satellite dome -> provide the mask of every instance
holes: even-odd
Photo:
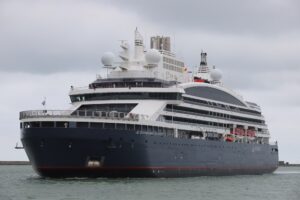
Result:
[[[101,59],[101,61],[104,66],[112,66],[112,65],[114,61],[115,55],[111,52],[108,52],[104,53]]]
[[[148,64],[157,64],[161,59],[161,55],[159,51],[155,49],[150,49],[146,52],[145,57],[145,59]]]
[[[210,75],[213,81],[220,81],[222,77],[222,74],[220,70],[216,69],[212,69]]]

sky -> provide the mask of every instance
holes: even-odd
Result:
[[[28,160],[23,150],[14,150],[16,143],[20,143],[19,112],[23,110],[41,109],[44,96],[47,100],[47,109],[67,109],[70,105],[68,94],[71,85],[78,86],[84,86],[95,80],[97,74],[102,74],[101,56],[104,52],[111,51],[118,55],[120,40],[128,40],[132,45],[134,31],[137,26],[143,37],[147,48],[149,48],[149,37],[157,35],[171,36],[172,49],[185,63],[191,70],[200,63],[200,54],[202,50],[208,53],[208,63],[215,66],[223,72],[223,84],[238,92],[247,100],[258,103],[261,107],[270,131],[272,141],[278,141],[280,160],[296,163],[300,163],[300,133],[299,129],[300,101],[300,1],[296,0],[227,0],[223,1],[211,0],[190,0],[186,1],[158,0],[147,1],[139,0],[113,0],[46,0],[42,1],[34,0],[0,0],[0,90],[2,94],[0,101],[0,160]]]

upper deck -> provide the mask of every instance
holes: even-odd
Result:
[[[65,122],[71,121],[80,124],[102,123],[107,124],[128,124],[133,123],[137,126],[155,126],[159,124],[163,127],[171,128],[181,131],[199,131],[226,135],[230,129],[240,128],[257,132],[259,137],[268,137],[267,128],[259,106],[253,103],[247,102],[239,95],[221,84],[221,73],[213,66],[207,65],[206,53],[202,52],[200,65],[196,71],[189,72],[185,64],[172,53],[169,46],[161,49],[160,37],[154,38],[153,49],[145,50],[141,35],[136,31],[134,51],[134,56],[129,55],[129,46],[122,42],[121,47],[123,51],[119,55],[120,61],[115,62],[113,53],[106,53],[102,58],[103,67],[107,69],[107,74],[106,78],[97,77],[97,79],[84,88],[71,87],[69,94],[72,104],[71,111],[53,111],[49,110],[35,111],[25,111],[20,113],[20,118],[23,123],[54,121]],[[165,45],[169,45],[168,38]]]
[[[155,78],[150,78],[138,77],[136,78],[116,78],[98,79],[89,85],[90,90],[91,89],[102,88],[132,88],[139,87],[158,88],[163,88],[170,87],[178,83],[175,81],[171,81],[163,80]]]

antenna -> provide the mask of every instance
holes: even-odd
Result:
[[[46,97],[44,97],[44,99],[41,104],[43,105],[45,111],[46,109]]]
[[[144,39],[147,40],[147,34],[148,33],[144,32]],[[144,45],[144,52],[146,48],[147,50],[147,42],[145,42]]]
[[[173,52],[177,51],[176,50],[176,45],[175,47],[176,43],[175,38],[175,33],[173,33],[173,43],[172,41],[173,48]],[[170,52],[171,50],[171,44],[170,46]]]
[[[144,49],[143,38],[139,31],[138,32],[137,26],[134,33],[135,38],[134,39],[135,43],[134,47],[135,45],[135,52],[134,56],[135,60],[140,60],[142,57],[144,53]]]

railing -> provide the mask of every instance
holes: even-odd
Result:
[[[100,111],[82,110],[78,110],[74,111],[70,110],[31,110],[29,111],[24,111],[20,112],[20,120],[30,118],[47,118],[51,117],[54,118],[99,118],[106,119],[125,120],[132,121],[147,120],[148,116],[146,115],[130,113],[119,112],[113,111],[108,112],[106,111]]]
[[[251,115],[260,116],[264,117],[262,116],[264,115],[260,114],[249,112],[242,111],[236,108],[236,109],[225,108],[218,106],[211,105],[202,103],[200,102],[196,102],[188,100],[184,100],[184,102],[185,102],[196,105],[202,105],[206,107],[216,108],[221,109],[227,111],[239,112],[239,113]]]
[[[278,142],[276,141],[270,141],[269,144],[272,145],[278,145]]]
[[[203,117],[216,118],[224,120],[227,120],[240,122],[253,124],[260,125],[264,125],[266,124],[251,121],[247,120],[241,120],[227,117],[223,117],[215,115],[203,114],[194,112],[178,110],[174,109],[173,110],[168,108],[164,110],[167,112],[172,113],[179,113],[191,115],[201,116]]]
[[[70,86],[70,91],[82,90],[86,90],[90,88],[87,86],[80,86],[74,87],[76,86]]]
[[[196,124],[197,123],[184,122],[172,120],[163,120],[166,122],[174,124],[178,124],[187,125],[198,128],[201,130],[201,128],[206,127],[206,128],[217,129],[222,129],[226,130],[229,128],[214,126],[214,125]]]

